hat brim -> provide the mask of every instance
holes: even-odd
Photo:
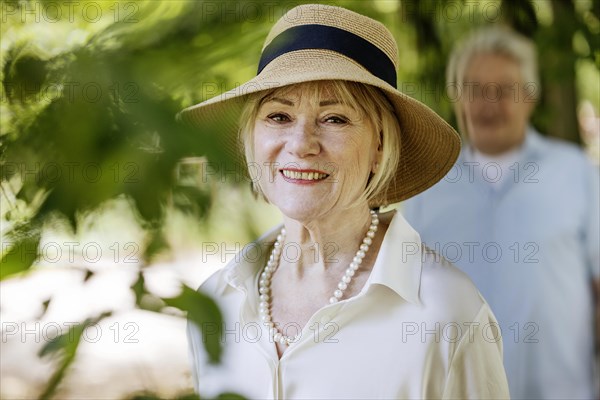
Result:
[[[380,206],[399,202],[426,190],[444,177],[454,164],[460,151],[460,138],[457,132],[437,114],[424,104],[406,95],[382,80],[374,76],[354,61],[336,52],[325,50],[301,50],[287,53],[270,63],[259,75],[245,83],[220,95],[182,110],[177,118],[194,126],[201,126],[208,124],[222,127],[221,138],[235,152],[234,157],[240,161],[244,159],[237,137],[239,117],[248,95],[288,85],[311,81],[334,80],[343,80],[357,82],[374,86],[382,90],[394,108],[401,129],[400,158],[395,177],[384,196],[373,200],[370,206]]]

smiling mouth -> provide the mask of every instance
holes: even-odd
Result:
[[[279,171],[287,180],[302,181],[320,181],[325,179],[330,175],[319,171],[309,170],[297,170],[283,169]]]

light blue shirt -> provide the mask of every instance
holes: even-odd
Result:
[[[440,253],[468,274],[489,303],[501,326],[504,344],[504,360],[512,398],[543,399],[553,398],[586,399],[595,398],[594,365],[594,330],[592,280],[600,277],[600,208],[598,171],[576,146],[545,138],[530,128],[514,163],[503,168],[497,163],[482,164],[474,161],[469,146],[464,148],[456,164],[443,180],[430,189],[404,203],[404,215],[428,246]],[[498,173],[507,174],[497,185]]]

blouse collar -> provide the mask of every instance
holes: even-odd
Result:
[[[398,295],[407,301],[416,305],[420,305],[419,293],[422,265],[422,246],[420,236],[408,223],[401,214],[394,210],[392,218],[369,277],[359,295],[367,292],[372,286],[379,285],[388,287]],[[220,295],[226,290],[228,286],[246,292],[255,287],[256,277],[259,269],[263,268],[282,225],[274,228],[257,240],[244,247],[224,269],[224,279],[219,291]]]

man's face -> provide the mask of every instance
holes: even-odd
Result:
[[[466,69],[463,94],[461,98],[462,111],[469,140],[476,149],[483,153],[491,155],[498,155],[517,147],[523,142],[528,121],[535,103],[531,93],[524,89],[532,84],[523,81],[519,64],[513,59],[505,55],[489,53],[481,53],[472,57]]]

